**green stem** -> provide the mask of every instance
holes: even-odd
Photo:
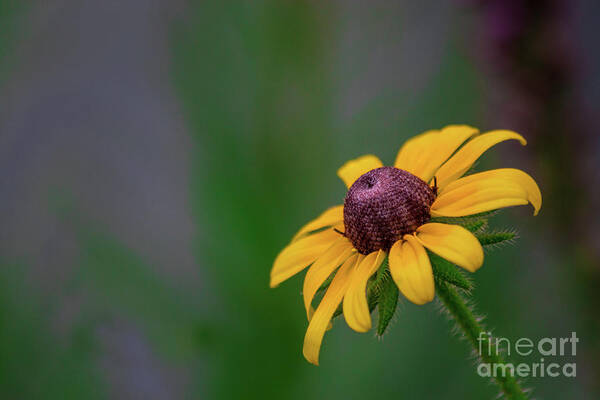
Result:
[[[449,285],[444,282],[436,281],[436,287],[438,296],[456,322],[457,326],[461,329],[467,339],[482,362],[490,365],[493,372],[495,364],[505,364],[505,362],[490,338],[489,333],[477,320],[472,311],[461,294]],[[527,399],[528,397],[512,374],[508,373],[505,374],[499,373],[493,379],[507,397],[511,399]]]

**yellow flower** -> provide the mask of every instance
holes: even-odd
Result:
[[[498,130],[480,134],[474,127],[459,125],[425,132],[407,141],[399,151],[393,167],[385,167],[376,156],[366,155],[345,163],[337,173],[349,189],[343,204],[330,208],[303,227],[277,257],[272,268],[270,286],[274,287],[310,265],[304,281],[303,294],[309,325],[305,336],[303,354],[308,361],[317,365],[322,340],[334,313],[341,303],[344,317],[348,325],[357,332],[367,332],[371,327],[371,318],[366,296],[367,282],[387,257],[391,276],[402,294],[414,304],[424,304],[434,299],[434,276],[426,249],[471,272],[482,266],[484,256],[482,246],[473,234],[461,226],[428,221],[433,217],[462,217],[511,206],[533,204],[535,216],[541,207],[541,193],[535,181],[526,173],[517,169],[497,169],[463,176],[486,150],[500,142],[513,139],[525,146],[526,142],[522,136],[512,131]],[[313,299],[321,285],[337,270],[316,311],[312,307]]]

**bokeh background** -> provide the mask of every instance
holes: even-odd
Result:
[[[600,3],[593,0],[352,1],[234,2],[166,0],[45,0],[31,1],[1,0],[0,9],[0,399],[216,399],[395,398],[399,399],[494,398],[496,389],[476,374],[467,345],[449,333],[449,325],[433,304],[420,307],[403,301],[386,337],[355,333],[339,320],[325,338],[320,368],[306,363],[300,349],[307,324],[301,302],[301,275],[272,290],[267,285],[272,260],[298,227],[344,197],[346,191],[334,172],[346,159],[373,152],[390,164],[403,140],[422,131],[452,123],[517,130],[530,141],[527,147],[505,142],[481,159],[480,168],[508,166],[524,169],[537,178],[544,196],[542,211],[535,219],[526,207],[504,210],[491,224],[518,229],[521,239],[513,246],[487,253],[485,267],[475,274],[475,303],[497,335],[515,339],[578,335],[577,378],[532,378],[526,381],[539,399],[594,399],[600,397],[600,238],[598,234],[600,89]]]

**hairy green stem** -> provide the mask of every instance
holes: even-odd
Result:
[[[456,322],[457,327],[460,328],[468,342],[472,345],[475,352],[483,363],[491,364],[492,368],[496,364],[504,364],[505,362],[490,338],[489,333],[476,318],[462,295],[455,289],[446,283],[436,280],[436,287],[438,296]],[[509,373],[505,374],[498,374],[492,378],[508,398],[518,400],[529,398],[528,397],[512,374]]]

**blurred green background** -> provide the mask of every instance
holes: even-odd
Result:
[[[467,123],[484,129],[508,128],[524,134],[530,145],[502,144],[481,159],[480,169],[508,166],[524,169],[537,179],[545,199],[538,218],[525,208],[503,210],[491,225],[518,229],[521,237],[517,244],[487,253],[485,266],[475,274],[474,301],[498,336],[511,338],[569,337],[574,330],[580,339],[576,357],[556,360],[577,362],[577,378],[530,378],[525,383],[539,399],[592,399],[600,397],[599,261],[600,245],[594,208],[598,203],[600,142],[597,135],[600,59],[597,47],[599,3],[584,1],[313,2],[113,1],[0,1],[0,8],[0,399],[208,399],[393,398],[403,399],[494,398],[497,390],[477,374],[467,345],[450,332],[450,325],[433,304],[419,307],[403,300],[386,337],[354,333],[340,319],[326,335],[319,368],[306,363],[301,352],[306,323],[300,295],[302,273],[274,290],[267,287],[273,258],[302,224],[343,199],[346,190],[334,173],[344,161],[368,152],[391,164],[401,143],[416,133],[454,123]]]

